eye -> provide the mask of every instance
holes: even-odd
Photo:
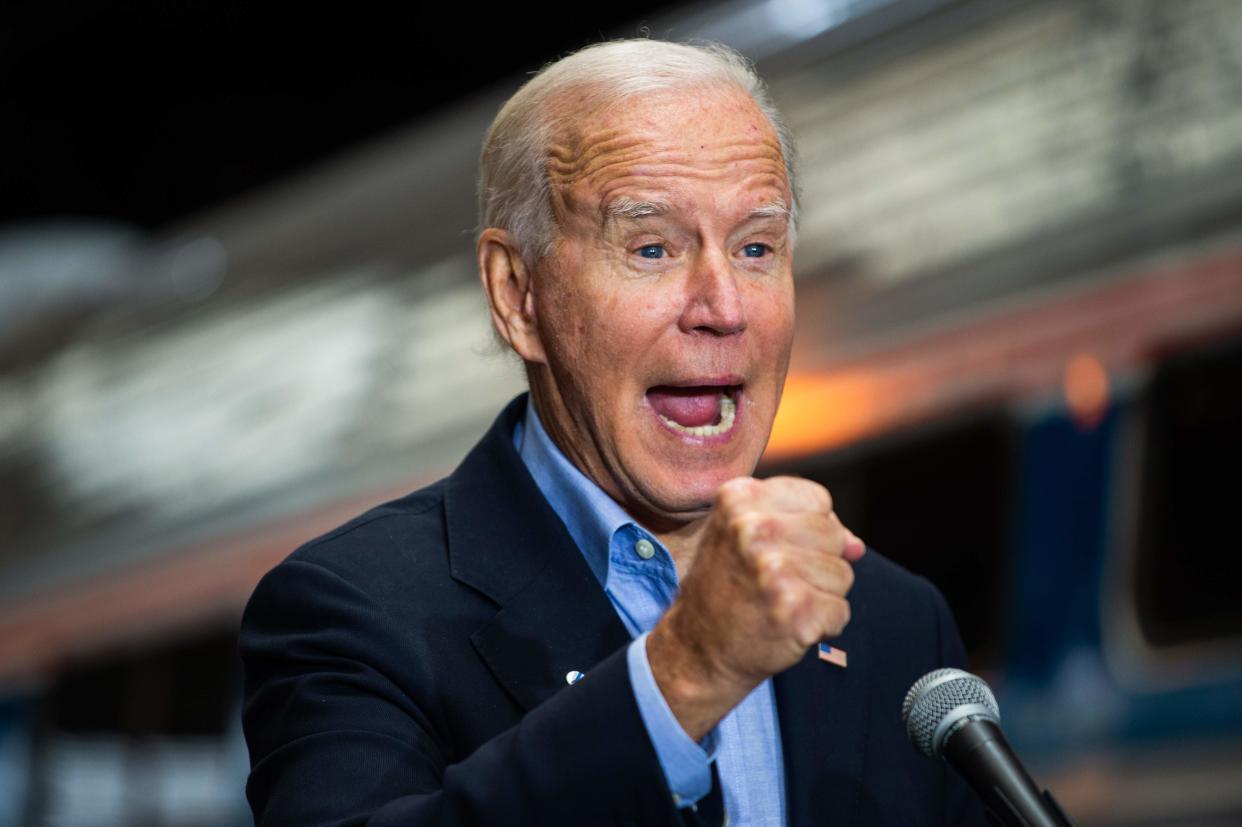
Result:
[[[641,257],[649,259],[659,259],[664,257],[666,252],[664,246],[659,244],[650,244],[642,246],[638,249],[638,253]]]
[[[768,244],[758,243],[751,243],[744,246],[742,252],[745,257],[758,258],[765,256],[771,249]]]

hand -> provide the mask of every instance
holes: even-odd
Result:
[[[684,580],[681,593],[648,638],[648,656],[652,672],[673,713],[691,737],[698,740],[764,679],[797,663],[812,644],[838,636],[850,619],[846,595],[854,582],[851,562],[862,556],[864,545],[837,519],[828,490],[812,481],[788,477],[766,479],[738,478],[725,483],[718,491],[693,563]]]

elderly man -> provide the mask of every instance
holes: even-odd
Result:
[[[250,798],[258,825],[759,825],[976,823],[982,814],[953,774],[905,744],[898,710],[904,690],[926,670],[962,661],[957,631],[942,598],[931,586],[864,548],[835,516],[827,490],[806,480],[750,478],[768,438],[787,369],[794,323],[792,262],[795,203],[789,140],[756,75],[728,49],[622,40],[591,47],[547,67],[507,102],[489,132],[481,159],[479,267],[496,330],[525,364],[531,393],[514,401],[450,478],[364,515],[300,549],[262,580],[246,612],[240,642],[247,672],[245,728],[251,752]],[[821,659],[819,641],[831,640],[835,654]]]

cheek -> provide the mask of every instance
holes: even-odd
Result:
[[[552,369],[574,385],[585,389],[601,383],[610,369],[615,370],[619,361],[616,349],[620,341],[615,321],[620,316],[615,302],[604,296],[593,295],[580,289],[553,292],[546,296],[546,307],[540,318],[541,335],[554,365]]]
[[[645,350],[644,341],[666,326],[671,309],[649,290],[636,289],[611,291],[568,291],[548,296],[548,307],[543,316],[548,335],[554,337],[554,347],[565,359],[592,366],[595,370],[616,373],[633,366]],[[571,371],[576,367],[572,364],[566,364]],[[646,338],[645,332],[653,334]]]
[[[756,343],[769,358],[787,354],[792,345],[795,321],[792,289],[765,290],[755,296],[750,311],[750,328],[753,333]]]

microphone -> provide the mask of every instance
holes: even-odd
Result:
[[[999,724],[999,709],[992,691],[981,678],[959,669],[943,668],[928,673],[912,685],[903,702],[902,717],[911,741],[925,755],[946,760],[966,779],[995,818],[1008,827],[1074,827],[1048,790],[1041,793],[1002,734]]]

